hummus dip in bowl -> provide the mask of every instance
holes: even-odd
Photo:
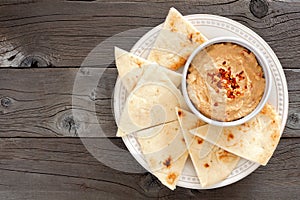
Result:
[[[262,54],[252,45],[246,41],[238,38],[225,37],[221,37],[210,40],[199,46],[191,55],[187,61],[183,70],[182,87],[183,95],[187,104],[194,114],[207,123],[218,126],[235,126],[244,123],[252,118],[259,113],[267,101],[270,94],[272,81],[270,69]]]

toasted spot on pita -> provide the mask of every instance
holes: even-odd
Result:
[[[234,139],[234,135],[230,132],[227,137],[227,141],[231,141],[229,140]]]
[[[179,117],[183,117],[184,115],[184,114],[181,110],[177,110],[179,111],[177,112]]]
[[[219,156],[219,159],[222,160],[228,158],[229,151],[228,153],[227,151],[220,148],[220,151],[218,152]]]
[[[163,163],[163,165],[164,165],[168,168],[172,167],[171,166],[171,163],[172,159],[170,155]]]
[[[201,120],[198,120],[195,127],[199,127],[205,124],[206,123]]]
[[[191,38],[190,41],[193,42],[200,43],[204,43],[205,42],[203,38],[203,37],[200,36],[200,32],[196,32],[189,34],[191,35],[190,38]]]
[[[170,21],[170,26],[173,27],[174,27],[174,20]]]
[[[186,59],[182,57],[178,57],[178,61],[169,66],[170,69],[175,70],[179,69],[179,68],[185,64],[186,60]]]
[[[174,18],[169,21],[170,31],[173,32],[178,32],[178,30],[175,25],[175,21],[179,19],[178,18],[177,16],[176,18]]]
[[[140,60],[136,59],[136,64],[137,64],[139,68],[141,68],[143,64]]]
[[[279,134],[276,130],[272,132],[274,133],[271,134],[271,138],[273,142],[277,140],[279,136]]]
[[[247,122],[243,124],[242,125],[242,126],[250,128],[250,124]]]
[[[261,114],[265,115],[267,112],[268,111],[264,108],[261,110]]]
[[[223,162],[228,163],[233,162],[231,161],[237,158],[237,156],[227,151],[222,149],[223,148],[219,148],[218,155],[219,160],[221,160]]]
[[[190,42],[193,42],[193,33],[189,33],[188,36],[188,38]]]
[[[169,173],[167,177],[167,181],[169,184],[173,184],[178,176],[179,175],[175,173],[171,173],[170,174]]]
[[[203,143],[203,139],[199,138],[197,138],[197,142],[198,144],[202,144]]]
[[[185,140],[186,139],[182,138],[182,141],[185,142]]]

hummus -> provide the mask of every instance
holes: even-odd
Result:
[[[253,111],[260,101],[263,95],[265,87],[265,81],[263,71],[254,54],[247,49],[239,45],[232,43],[219,43],[210,46],[196,55],[189,69],[187,79],[187,89],[189,97],[198,110],[207,117],[220,121],[234,121],[247,115]]]

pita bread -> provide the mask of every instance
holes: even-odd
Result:
[[[143,154],[151,172],[166,186],[173,190],[176,186],[178,179],[181,174],[188,156],[187,150],[183,135],[178,120],[172,122],[164,124],[161,130],[156,133],[156,134],[149,138],[144,138],[136,137],[141,147],[141,150]]]
[[[189,133],[189,130],[193,129],[197,127],[205,125],[205,123],[198,118],[193,114],[180,108],[176,108],[177,114],[185,140],[188,150],[196,172],[202,186],[203,187],[207,187],[217,183],[227,178],[235,167],[240,159],[241,158],[224,150],[200,138]]]
[[[184,154],[169,167],[166,166],[161,169],[158,171],[152,172],[162,183],[163,184],[172,190],[174,190],[181,174],[185,164],[188,156],[188,152],[186,151]],[[167,162],[169,161],[165,161],[163,162]]]
[[[143,153],[148,154],[159,151],[167,147],[177,136],[182,135],[180,132],[180,128],[177,120],[165,124],[156,126],[145,130],[139,131],[133,134],[138,138],[138,141],[143,152]]]
[[[180,85],[182,77],[181,74],[175,72],[159,66],[158,64],[151,62],[133,54],[121,49],[117,47],[115,47],[115,57],[117,69],[120,77],[123,84],[126,88],[128,92],[131,92],[143,74],[144,72],[148,67],[161,68],[161,71],[167,75],[168,77],[174,84],[177,88]]]
[[[144,59],[131,53],[121,49],[117,47],[115,47],[115,54],[116,64],[118,71],[120,77],[123,84],[126,88],[129,93],[133,90],[140,78],[144,73],[147,68],[160,68],[163,73],[165,73],[175,86],[177,87],[180,85],[182,77],[181,74],[175,72],[159,66],[157,64]],[[118,137],[122,137],[127,135],[128,134],[124,132],[119,129],[118,130],[116,136]]]
[[[132,70],[135,69],[141,68],[144,66],[152,64],[154,62],[151,62],[138,56],[117,47],[114,48],[115,55],[115,59],[118,72],[119,76],[122,77],[123,77]]]
[[[148,57],[148,61],[153,61],[157,63],[162,66],[166,67],[173,70],[176,70],[183,66],[190,54],[201,44],[208,40],[189,22],[174,8],[171,8],[168,14],[161,30]]]
[[[118,128],[116,136],[119,137],[123,137],[129,134],[122,131]]]
[[[158,144],[154,144],[152,140],[152,146],[149,145],[151,144],[145,144],[141,145],[141,149],[144,154],[147,161],[152,161],[148,163],[150,163],[151,169],[160,169],[164,166],[163,161],[170,157],[172,161],[173,160],[176,160],[182,156],[187,150],[183,135],[181,131],[180,126],[178,121],[175,121],[164,125],[164,128],[155,136],[151,138],[147,139],[147,142],[151,140],[151,139],[155,140],[160,137],[161,142]],[[175,136],[170,141],[170,136],[167,135],[171,134]],[[138,138],[138,142],[141,144],[143,139]],[[174,125],[175,127],[177,129],[174,129]]]
[[[126,101],[125,107],[121,116],[119,124],[118,122],[119,133],[122,135],[132,133],[144,129],[159,125],[172,121],[177,120],[175,109],[176,106],[186,107],[185,102],[180,92],[176,87],[164,73],[160,67],[154,68],[147,68],[136,86],[129,96]]]
[[[280,138],[280,120],[278,115],[272,107],[267,103],[260,113],[248,122],[238,126],[232,127],[225,127],[221,130],[217,127],[206,125],[190,130],[191,133],[200,137],[232,153],[249,160],[258,163],[262,165],[266,165],[268,161],[271,157],[277,146]]]

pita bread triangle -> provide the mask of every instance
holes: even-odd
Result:
[[[161,71],[166,74],[176,87],[180,86],[181,80],[181,74],[175,72],[159,66],[157,63],[151,62],[131,53],[121,49],[117,47],[115,47],[115,59],[118,72],[120,79],[122,83],[126,88],[128,92],[131,92],[145,71],[148,67],[154,67],[161,68]]]
[[[188,157],[188,152],[186,151],[181,157],[174,162],[173,163],[171,167],[166,167],[162,168],[159,170],[152,172],[162,183],[163,184],[172,190],[174,190],[182,172],[185,165],[186,161]],[[169,160],[165,160],[164,163],[167,163],[168,161]]]
[[[271,105],[266,104],[260,113],[253,118],[249,121],[241,125],[232,127],[225,127],[221,130],[217,127],[206,125],[190,130],[190,134],[191,133],[218,146],[223,149],[234,154],[254,162],[256,162],[262,165],[266,165],[268,161],[271,157],[275,150],[279,142],[280,138],[280,118]]]
[[[122,77],[123,77],[133,69],[136,69],[141,68],[144,66],[149,65],[153,63],[134,54],[126,51],[117,47],[114,48],[115,55],[115,59],[118,72],[119,76]]]
[[[123,136],[127,134],[158,125],[172,121],[177,120],[175,109],[176,106],[186,107],[186,104],[181,93],[172,82],[164,72],[163,68],[159,67],[148,67],[145,71],[134,89],[127,98],[124,109],[121,115],[120,120],[118,123],[118,127],[119,129],[118,134]]]
[[[224,150],[206,141],[199,137],[192,135],[188,131],[197,127],[205,125],[205,123],[198,118],[193,114],[185,110],[176,107],[177,116],[180,124],[191,159],[198,177],[202,186],[203,187],[207,187],[217,183],[227,178],[235,167],[240,159],[241,158]]]
[[[183,66],[190,54],[201,44],[208,40],[188,21],[174,8],[171,8],[168,14],[161,30],[149,54],[148,59],[149,61],[153,61],[164,67],[174,70],[176,70]]]
[[[187,160],[188,156],[188,152],[184,141],[184,137],[180,128],[178,120],[165,124],[161,126],[162,129],[157,132],[150,137],[146,138],[136,137],[141,147],[141,150],[147,163],[148,163],[149,171],[154,175],[165,185],[172,190],[175,189],[177,183]]]

